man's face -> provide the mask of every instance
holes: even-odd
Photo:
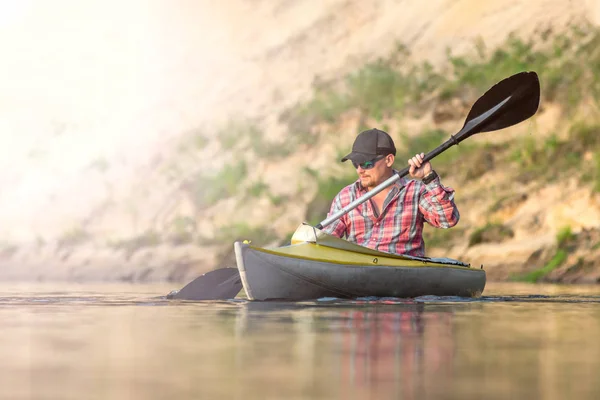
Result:
[[[379,156],[373,160],[372,164],[369,162],[357,165],[353,163],[356,169],[362,186],[369,190],[375,187],[390,177],[390,170],[394,160],[394,156],[390,154],[386,156]],[[373,164],[372,168],[368,167]]]

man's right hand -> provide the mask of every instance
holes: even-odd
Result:
[[[415,156],[408,160],[409,167],[409,175],[414,179],[422,180],[426,176],[430,173],[433,169],[429,161],[423,163],[424,153],[420,153],[415,155]]]

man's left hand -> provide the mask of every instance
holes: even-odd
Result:
[[[415,156],[408,160],[409,167],[409,173],[412,178],[422,180],[426,176],[432,171],[432,167],[429,161],[423,163],[424,153],[420,153],[415,155]]]

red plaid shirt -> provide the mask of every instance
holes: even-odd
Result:
[[[437,228],[449,228],[457,224],[460,216],[454,201],[454,189],[443,187],[438,176],[433,181],[426,185],[420,181],[401,178],[392,185],[392,189],[386,197],[381,214],[377,216],[371,199],[363,203],[336,221],[325,227],[323,231],[341,238],[345,236],[347,240],[369,248],[390,253],[403,254],[423,257],[425,253],[424,241],[422,236],[424,220]],[[367,192],[358,180],[341,190],[333,201],[328,216],[339,210]]]

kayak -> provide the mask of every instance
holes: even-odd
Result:
[[[345,298],[378,297],[412,298],[426,295],[445,296],[477,297],[482,294],[486,281],[486,270],[473,268],[468,264],[449,258],[434,258],[392,254],[367,248],[330,235],[310,225],[302,224],[295,232],[288,246],[265,248],[253,246],[249,243],[237,241],[234,245],[237,266],[246,296],[251,300],[308,300],[328,297]]]

